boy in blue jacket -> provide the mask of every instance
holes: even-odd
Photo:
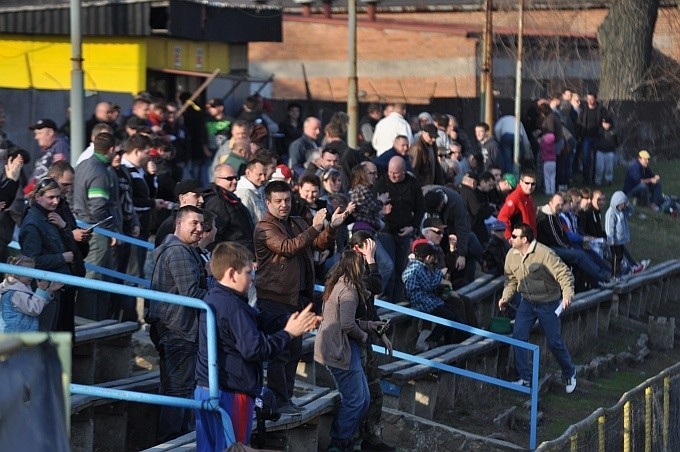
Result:
[[[254,256],[245,246],[232,242],[224,242],[216,245],[211,257],[210,268],[217,281],[216,285],[205,295],[204,300],[216,315],[217,337],[217,359],[219,387],[219,405],[230,415],[237,442],[248,444],[251,438],[255,398],[260,394],[263,384],[263,363],[286,348],[293,337],[297,337],[317,327],[319,319],[311,310],[312,304],[288,317],[268,318],[248,304],[248,290],[252,281]],[[222,451],[226,449],[226,440],[219,413],[198,410],[196,414],[196,429],[197,451]],[[199,317],[199,347],[196,368],[196,387],[193,399],[202,401],[209,400],[206,313],[202,310]]]

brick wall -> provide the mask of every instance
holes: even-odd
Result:
[[[415,13],[379,14],[377,23],[365,22],[360,15],[358,34],[358,67],[360,96],[363,101],[405,100],[410,103],[427,103],[431,97],[474,97],[478,95],[477,86],[479,64],[476,58],[479,33],[483,27],[484,14],[479,12],[452,12],[448,13]],[[273,97],[280,99],[298,99],[306,97],[302,66],[304,64],[312,97],[316,99],[333,100],[346,100],[348,67],[346,18],[336,15],[330,21],[314,15],[314,22],[293,16],[284,16],[282,43],[249,43],[250,72],[255,75],[275,74]],[[595,37],[599,25],[606,14],[606,10],[527,11],[525,18],[526,32],[547,35],[556,31],[562,34]],[[661,8],[654,41],[659,50],[673,59],[680,60],[680,19],[677,8]],[[496,31],[500,33],[512,33],[517,27],[517,11],[496,11],[493,18]],[[558,70],[556,74],[546,73],[543,79],[556,80],[554,84],[563,84]],[[497,83],[510,86],[514,83],[508,79]]]

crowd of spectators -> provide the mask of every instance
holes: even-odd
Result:
[[[613,183],[613,156],[618,144],[612,117],[591,92],[583,110],[576,95],[568,91],[536,103],[521,128],[519,160],[513,155],[514,117],[502,116],[496,124],[476,123],[472,140],[452,114],[423,112],[410,122],[406,104],[369,105],[367,116],[361,120],[358,150],[346,145],[348,116],[340,111],[324,126],[319,118],[305,115],[300,104],[289,103],[284,121],[274,122],[271,105],[258,95],[248,97],[239,111],[229,114],[221,98],[210,99],[202,107],[183,94],[177,99],[187,107],[182,117],[177,114],[180,103],[145,94],[135,98],[128,116],[114,103],[100,102],[86,123],[88,146],[72,168],[68,138],[60,135],[56,123],[47,117],[30,125],[40,150],[30,177],[20,172],[31,157],[2,134],[3,175],[0,181],[0,257],[7,259],[7,226],[18,225],[24,265],[96,279],[108,279],[97,266],[151,280],[155,290],[201,298],[215,285],[223,290],[230,267],[239,274],[251,267],[242,258],[253,255],[254,285],[239,286],[229,299],[244,298],[271,317],[294,317],[311,303],[316,314],[330,310],[315,300],[313,286],[331,278],[323,301],[350,304],[333,321],[346,322],[345,313],[368,302],[363,292],[397,303],[409,300],[415,309],[476,326],[474,305],[455,291],[483,272],[501,276],[513,229],[521,223],[572,268],[582,289],[604,284],[626,271],[643,271],[649,262],[635,262],[624,246],[631,239],[625,218],[632,206],[626,196],[657,207],[661,194],[660,178],[649,169],[650,153],[642,150],[627,172],[624,191],[616,193],[603,223],[604,195],[600,189],[567,189],[579,171],[585,184],[606,185]],[[196,355],[200,349],[198,313],[192,309],[150,302],[144,313],[161,360],[161,393],[191,398],[195,386]],[[94,320],[113,318],[140,321],[133,300],[95,291],[68,287],[48,290],[40,282],[29,311],[7,302],[12,310],[39,318],[42,329],[73,331],[73,313]],[[268,382],[282,412],[294,414],[304,410],[291,402],[303,326],[295,325],[289,338],[267,338],[269,349],[247,352],[269,357]],[[162,410],[158,440],[163,440],[193,428],[193,416],[179,408]],[[327,349],[317,350],[317,358],[335,369],[339,380],[356,366],[354,344],[350,342],[341,360],[329,357]],[[77,225],[76,220],[156,244],[153,258],[146,251]],[[211,251],[221,242],[237,243],[239,259],[219,265],[220,274],[212,274]],[[355,277],[338,278],[338,268],[355,269],[359,264],[345,250],[363,254],[374,278],[369,286]],[[438,327],[419,338],[420,351],[466,337]],[[335,340],[365,342],[375,333],[380,320],[370,313],[358,320],[371,321]],[[347,447],[348,431],[359,428],[355,419],[334,426],[338,447]],[[540,183],[551,197],[546,205],[537,208],[532,195]],[[222,389],[239,391],[242,386],[220,375]],[[370,428],[364,440],[388,448]],[[246,351],[233,343],[221,352],[245,355]],[[352,410],[363,411],[365,395]],[[339,327],[321,325],[324,332]]]

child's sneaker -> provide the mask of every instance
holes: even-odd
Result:
[[[531,387],[531,381],[529,380],[525,380],[520,378],[512,383],[522,386],[527,387]]]
[[[416,352],[421,353],[430,350],[430,345],[427,339],[430,335],[432,331],[425,329],[420,332],[415,346]]]

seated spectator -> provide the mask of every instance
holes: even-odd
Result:
[[[586,208],[579,213],[579,223],[581,226],[584,234],[597,238],[606,238],[606,234],[602,223],[601,212],[605,204],[605,194],[600,190],[595,190],[592,195]]]
[[[558,214],[562,209],[564,201],[564,195],[560,193],[556,193],[550,199],[548,203],[540,208],[537,217],[537,227],[538,233],[537,240],[541,243],[551,248],[567,265],[578,268],[583,271],[590,282],[592,286],[596,287],[609,281],[610,274],[608,266],[599,265],[593,260],[591,256],[582,249],[572,247],[562,227]]]
[[[564,201],[559,217],[564,231],[572,247],[585,250],[600,267],[611,268],[603,258],[601,254],[590,248],[590,243],[593,241],[594,237],[582,234],[578,221],[578,215],[580,208],[581,197],[580,190],[573,188],[563,195]]]
[[[446,268],[441,269],[437,268],[437,261],[436,252],[433,246],[427,243],[419,243],[414,249],[414,259],[410,259],[402,275],[402,279],[406,288],[407,297],[413,308],[423,312],[460,323],[466,322],[463,315],[446,304],[442,298],[437,294],[447,272]],[[447,344],[457,343],[465,339],[467,334],[459,330],[438,324],[435,325],[432,331],[424,330],[420,333],[416,346],[417,352],[423,352],[438,346],[440,340],[443,336]],[[450,282],[444,281],[443,285],[450,287]]]
[[[624,182],[623,192],[630,198],[637,199],[641,205],[645,206],[649,205],[653,210],[658,211],[662,195],[662,187],[659,175],[655,175],[649,166],[649,161],[651,157],[648,151],[643,150],[638,153],[638,157],[628,168]]]
[[[10,333],[37,332],[39,328],[38,317],[42,312],[45,306],[52,301],[54,292],[63,287],[63,283],[52,282],[44,280],[38,280],[35,292],[30,288],[34,278],[8,274],[0,285],[0,333]],[[35,260],[25,256],[9,257],[8,264],[30,268],[35,268]]]
[[[492,225],[490,238],[482,255],[481,263],[483,272],[497,276],[504,275],[504,266],[507,253],[510,249],[510,245],[504,236],[505,227],[505,223],[497,220]]]
[[[630,230],[627,218],[632,214],[633,210],[625,194],[621,191],[617,191],[612,195],[610,206],[605,215],[605,229],[607,237],[607,241],[611,249],[613,273],[614,277],[619,277],[626,272],[625,270],[627,266],[632,273],[638,273],[644,271],[650,263],[648,259],[639,264],[634,261],[629,253],[627,253],[625,245],[630,243]],[[624,256],[628,259],[628,265],[623,265]]]

